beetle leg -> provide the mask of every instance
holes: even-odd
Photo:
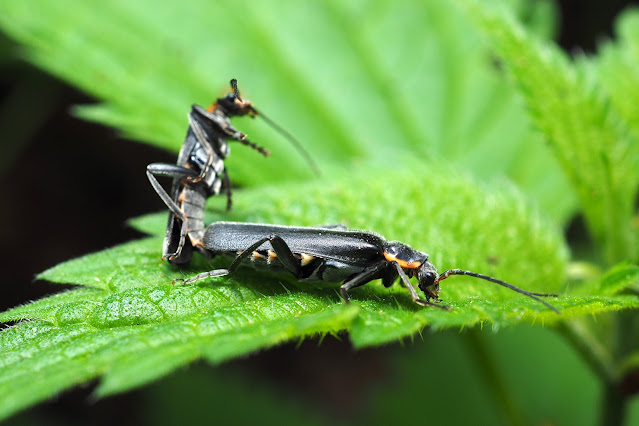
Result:
[[[271,245],[275,254],[285,268],[287,270],[293,274],[296,278],[300,276],[301,266],[299,260],[294,255],[286,242],[282,238],[277,235],[273,235],[263,238],[254,243],[237,256],[228,268],[230,273],[234,272],[239,267],[240,263],[251,255],[253,251],[257,250],[263,244],[268,241]]]
[[[195,175],[195,171],[180,166],[161,163],[154,163],[147,166],[147,176],[152,186],[156,192],[175,217],[182,222],[180,230],[178,245],[173,253],[167,253],[163,255],[163,260],[173,261],[181,255],[185,242],[187,234],[189,230],[187,217],[184,212],[169,195],[160,184],[155,177],[155,175],[176,178],[182,178]]]
[[[236,141],[247,146],[257,151],[265,157],[270,156],[270,151],[246,139],[246,135],[240,132],[236,132],[238,133],[238,137],[234,137],[230,140]]]
[[[397,262],[393,261],[392,263],[399,273],[400,281],[410,292],[413,300],[416,303],[423,306],[430,306],[439,308],[448,311],[452,310],[452,306],[441,305],[420,299],[416,291],[410,282],[408,278],[403,269]]]
[[[383,261],[363,271],[354,277],[344,283],[340,287],[340,294],[345,303],[350,303],[348,293],[348,291],[352,289],[363,285],[367,283],[376,278],[380,271],[384,269],[387,265],[387,261]]]
[[[172,282],[180,281],[184,285],[204,278],[228,275],[235,272],[241,263],[263,244],[269,242],[278,258],[285,268],[297,278],[300,274],[301,268],[300,262],[293,254],[289,247],[283,239],[276,235],[272,235],[263,238],[255,242],[236,257],[227,269],[218,269],[196,275],[187,279],[177,279]]]
[[[224,187],[227,199],[226,211],[230,211],[232,206],[232,196],[231,185],[227,170],[226,171],[226,167],[223,172],[222,181],[223,179],[223,187]]]
[[[297,278],[300,276],[301,270],[301,265],[300,261],[296,258],[288,245],[282,238],[277,235],[270,235],[269,240],[274,251],[280,261],[286,269],[290,272]]]
[[[194,171],[180,166],[161,163],[148,164],[146,174],[153,188],[165,204],[174,215],[183,221],[186,220],[184,213],[180,208],[159,183],[155,177],[155,175],[175,178],[183,178],[196,175]]]
[[[177,279],[173,280],[174,284],[178,282],[182,284],[188,284],[204,278],[214,277],[227,275],[231,272],[226,269],[218,269],[198,274],[187,279]]]
[[[172,253],[167,253],[162,256],[162,260],[167,260],[172,261],[179,257],[181,254],[186,241],[186,237],[188,233],[188,220],[183,220],[179,236],[180,236],[178,244],[174,252]]]

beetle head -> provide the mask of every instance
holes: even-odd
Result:
[[[439,301],[438,296],[440,292],[439,280],[439,276],[434,265],[427,260],[420,265],[415,274],[418,281],[418,286],[425,296],[427,300],[433,299],[435,301]]]
[[[231,85],[232,91],[222,98],[217,99],[217,106],[224,111],[227,116],[241,116],[249,114],[253,117],[257,116],[257,112],[250,101],[242,99],[237,88],[237,79],[232,79],[230,83]]]

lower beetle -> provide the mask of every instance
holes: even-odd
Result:
[[[540,297],[558,297],[552,294],[530,292],[492,277],[460,269],[450,269],[438,274],[434,265],[428,261],[428,255],[397,241],[388,241],[377,233],[348,229],[340,225],[317,227],[302,227],[262,224],[227,222],[215,222],[207,228],[203,237],[203,246],[214,256],[235,257],[227,269],[218,269],[203,273],[181,281],[186,284],[200,279],[231,274],[248,258],[255,269],[275,272],[288,272],[300,281],[317,282],[343,282],[340,288],[341,298],[348,304],[350,290],[379,278],[384,286],[389,287],[398,279],[410,291],[413,301],[419,305],[435,307],[446,310],[453,310],[450,306],[434,304],[439,301],[440,282],[452,275],[465,275],[489,281],[508,288],[540,302],[555,312],[560,312]],[[417,279],[419,289],[425,294],[425,300],[421,299],[409,280],[412,276]]]

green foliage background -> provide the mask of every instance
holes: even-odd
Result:
[[[454,8],[449,2],[194,2],[187,5],[116,1],[74,4],[71,10],[50,2],[4,1],[0,6],[0,27],[21,45],[23,58],[94,95],[101,104],[77,107],[76,115],[118,128],[127,137],[178,152],[185,131],[185,116],[191,103],[206,105],[225,90],[229,77],[238,78],[243,95],[302,140],[321,166],[323,175],[315,179],[297,153],[260,120],[238,122],[238,126],[273,152],[267,160],[238,145],[227,163],[232,179],[248,188],[237,192],[234,210],[228,215],[221,212],[223,200],[211,200],[207,221],[224,219],[304,225],[336,223],[374,231],[428,252],[439,268],[463,267],[499,277],[531,290],[563,293],[553,304],[563,311],[559,317],[532,300],[477,280],[454,278],[444,282],[442,297],[454,312],[416,308],[404,291],[371,284],[353,293],[355,304],[343,306],[334,289],[317,288],[249,272],[183,287],[173,287],[170,280],[217,266],[199,258],[187,271],[175,271],[159,259],[166,212],[134,219],[131,224],[152,236],[64,263],[41,274],[39,278],[80,287],[0,314],[0,321],[22,321],[0,333],[0,417],[4,417],[77,384],[103,377],[95,394],[101,397],[147,384],[200,357],[215,364],[287,341],[343,333],[358,349],[412,338],[426,326],[431,330],[472,328],[461,343],[450,334],[428,335],[424,339],[443,345],[439,352],[424,354],[421,341],[405,353],[387,355],[386,363],[402,358],[394,389],[413,394],[416,409],[396,410],[405,399],[379,389],[372,391],[370,418],[397,420],[424,412],[423,403],[449,385],[448,374],[489,390],[493,410],[476,408],[477,418],[520,423],[594,415],[546,403],[548,412],[536,412],[535,383],[515,392],[507,371],[522,372],[490,352],[489,345],[509,345],[472,326],[489,325],[493,330],[523,322],[554,326],[564,339],[520,325],[513,330],[553,346],[557,359],[575,357],[560,345],[571,343],[606,390],[637,368],[636,338],[637,236],[634,207],[638,178],[637,109],[625,94],[637,92],[638,36],[638,14],[630,11],[619,22],[620,41],[607,43],[599,56],[568,59],[551,41],[553,8],[547,3],[457,1]],[[568,274],[569,250],[560,231],[576,213],[582,213],[594,240],[591,270],[609,270],[576,279]],[[469,345],[481,373],[447,371],[446,366],[460,344]],[[563,366],[539,352],[526,362],[526,352],[511,348],[520,365]],[[571,379],[559,368],[546,378],[558,389]],[[443,398],[435,400],[446,408],[441,419],[455,419],[455,405]],[[229,390],[228,400],[246,398],[241,388]],[[256,400],[266,404],[268,391],[257,391]],[[599,313],[597,324],[582,315]],[[292,407],[285,415],[304,416]],[[169,378],[178,389],[180,379]]]

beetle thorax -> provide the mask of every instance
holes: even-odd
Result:
[[[385,259],[390,262],[396,262],[411,275],[413,275],[412,271],[407,271],[409,270],[418,268],[428,260],[428,255],[414,249],[406,244],[396,241],[392,241],[387,243],[386,243],[383,249]]]

